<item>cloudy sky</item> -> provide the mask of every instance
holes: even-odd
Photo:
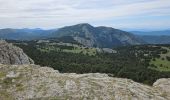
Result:
[[[0,0],[0,28],[46,28],[44,29],[53,28],[59,28],[59,27],[71,25],[79,23],[89,23],[96,26],[102,26],[100,25],[110,26],[115,28],[131,30],[141,29],[150,30],[157,30],[170,29],[170,0]]]

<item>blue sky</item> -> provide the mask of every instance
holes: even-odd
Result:
[[[43,28],[47,29],[52,28],[57,28],[61,27],[75,24],[80,23],[89,23],[95,26],[108,26],[120,29],[129,30],[159,30],[170,29],[170,0],[0,0],[0,28]]]

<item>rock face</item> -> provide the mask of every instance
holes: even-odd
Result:
[[[34,63],[33,60],[28,57],[23,51],[23,50],[17,47],[12,45],[13,44],[8,44],[8,43],[2,40],[0,40],[0,63],[3,64],[32,64]]]
[[[127,79],[109,77],[105,74],[94,73],[84,74],[64,73],[60,73],[57,71],[47,67],[42,67],[35,65],[2,65],[1,63],[0,68],[0,96],[1,100],[8,100],[6,99],[13,100],[23,100],[27,99],[40,100],[47,100],[51,99],[62,100],[169,100],[170,98],[170,79],[161,79],[156,82],[153,86],[149,86],[134,82],[134,81]]]

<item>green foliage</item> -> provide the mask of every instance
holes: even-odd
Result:
[[[115,48],[113,48],[119,52],[114,54],[97,53],[94,55],[90,55],[81,53],[65,52],[62,51],[63,49],[59,50],[48,50],[48,52],[44,52],[37,48],[37,44],[38,46],[39,47],[45,45],[43,44],[41,45],[34,42],[27,42],[27,45],[24,45],[24,43],[18,44],[17,45],[23,49],[26,54],[32,58],[35,62],[35,64],[39,64],[39,65],[52,67],[57,70],[61,72],[68,73],[72,72],[75,73],[97,73],[95,72],[103,73],[107,73],[112,76],[126,78],[133,79],[134,81],[141,82],[146,84],[150,84],[150,85],[158,79],[161,78],[165,78],[170,77],[170,71],[162,72],[158,70],[154,70],[158,68],[159,67],[154,64],[149,62],[157,61],[161,57],[160,54],[165,51],[164,49],[159,46],[152,46],[148,45],[138,46],[130,46]],[[65,49],[69,50],[72,48],[68,47],[68,49],[64,47],[64,49]]]
[[[154,69],[152,70],[163,71],[168,71],[169,73],[170,69],[170,60],[169,62],[167,58],[170,54],[170,48],[169,50],[168,46],[161,46],[161,48],[159,49],[155,49],[155,52],[156,50],[159,55],[159,57],[154,57],[156,58],[151,57],[154,58],[150,61],[150,65],[152,65],[152,64],[156,66],[156,67],[151,66],[148,68]]]
[[[166,58],[169,62],[170,61],[170,57],[168,56],[166,56]]]

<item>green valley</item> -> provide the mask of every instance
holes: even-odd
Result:
[[[60,71],[60,72],[67,73],[106,73],[110,76],[126,78],[132,79],[135,81],[140,82],[151,85],[156,80],[160,78],[163,78],[170,77],[170,69],[169,65],[170,61],[167,58],[169,54],[169,49],[170,45],[142,45],[126,46],[116,47],[112,49],[107,48],[109,49],[107,50],[112,50],[113,53],[102,51],[105,50],[101,48],[83,47],[85,46],[79,44],[59,42],[53,41],[43,42],[39,43],[38,41],[8,41],[13,43],[23,49],[25,53],[29,56],[34,60],[36,65],[37,64],[43,66],[48,66]]]

